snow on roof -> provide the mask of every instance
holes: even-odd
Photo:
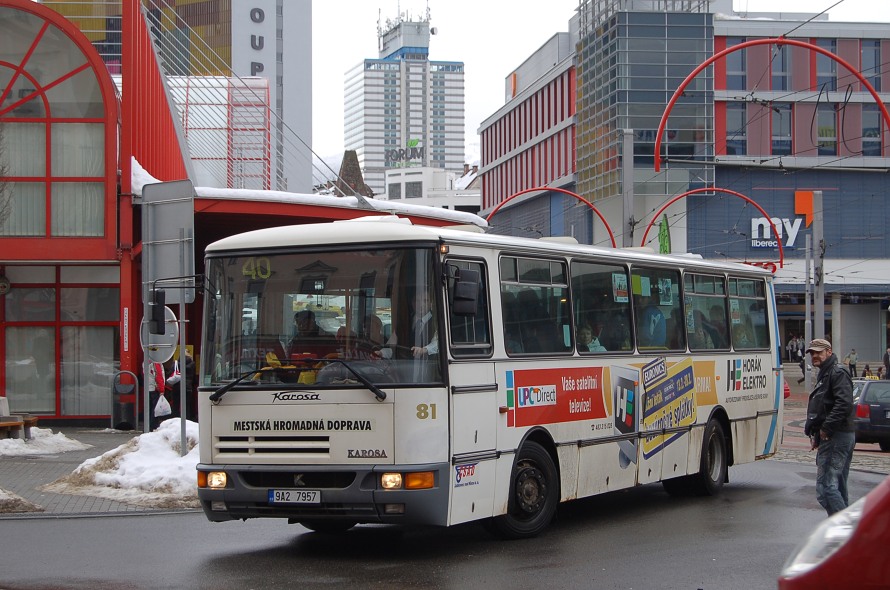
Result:
[[[471,185],[473,181],[477,178],[478,174],[478,169],[472,170],[464,175],[455,182],[455,190],[464,190]]]
[[[224,189],[208,187],[195,187],[196,197],[245,201],[285,203],[354,209],[361,208],[359,200],[353,196],[340,197],[312,194],[293,193],[282,191],[239,189]],[[409,215],[453,222],[457,224],[488,227],[486,220],[472,213],[388,200],[380,200],[365,197],[364,199],[376,212]],[[152,177],[133,157],[132,164],[132,189],[134,194],[141,195],[143,187],[147,184],[162,182]]]

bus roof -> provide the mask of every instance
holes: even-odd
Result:
[[[756,274],[771,275],[768,270],[741,263],[707,260],[697,255],[685,254],[659,254],[648,248],[624,248],[618,249],[580,244],[571,239],[557,238],[535,239],[483,233],[480,228],[473,226],[437,227],[411,224],[410,220],[393,216],[368,216],[363,218],[325,223],[284,226],[257,230],[231,236],[212,243],[205,249],[208,254],[216,254],[236,250],[254,250],[341,244],[363,244],[405,242],[442,242],[542,254],[561,255],[567,254],[606,257],[620,255],[622,259],[645,263],[667,263],[688,267],[715,270],[744,271]]]

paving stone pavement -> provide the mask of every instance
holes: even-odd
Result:
[[[791,397],[785,400],[785,410],[783,435],[779,449],[773,460],[789,461],[815,464],[815,451],[810,451],[810,443],[803,431],[808,395],[803,385],[796,382],[801,376],[801,372],[797,364],[785,364],[785,378],[791,390]],[[856,445],[850,469],[890,475],[890,453],[881,452],[877,444],[866,444],[860,443]]]
[[[53,432],[61,432],[70,438],[93,446],[89,449],[51,455],[3,457],[0,461],[0,489],[13,493],[42,508],[43,512],[13,513],[0,513],[0,518],[31,518],[97,514],[166,513],[171,509],[150,510],[143,507],[95,497],[52,493],[41,490],[43,486],[69,474],[86,459],[98,456],[125,443],[141,433],[87,428],[67,427],[53,428]],[[807,396],[802,384],[796,384],[801,370],[795,365],[786,365],[786,378],[793,394],[785,401],[785,424],[779,450],[771,460],[815,464],[815,452],[809,450],[809,441],[803,433]],[[857,444],[851,469],[890,475],[890,453],[882,453],[876,444]]]
[[[134,431],[117,431],[109,429],[66,427],[55,427],[44,424],[40,428],[50,428],[54,432],[61,432],[68,438],[91,445],[89,449],[46,455],[7,456],[0,458],[0,489],[13,493],[44,510],[37,512],[0,513],[0,520],[11,518],[31,518],[97,514],[170,512],[170,509],[156,510],[98,497],[55,493],[42,490],[43,486],[71,473],[85,460],[96,457],[125,443],[142,433]]]

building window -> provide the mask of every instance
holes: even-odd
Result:
[[[784,91],[790,89],[790,74],[791,70],[790,63],[791,53],[789,45],[780,45],[773,48],[772,61],[772,90],[779,90]]]
[[[833,104],[823,104],[818,106],[817,111],[818,139],[818,155],[837,155],[837,113]]]
[[[862,40],[861,45],[861,73],[873,87],[876,91],[881,92],[881,40]]]
[[[882,156],[881,142],[882,115],[877,104],[865,104],[862,108],[862,156]]]
[[[423,196],[422,182],[405,182],[405,194],[406,198],[419,198]]]
[[[6,63],[6,72],[21,70],[10,79],[8,74],[0,84],[5,110],[0,111],[0,150],[5,156],[6,175],[17,178],[9,187],[10,214],[0,218],[0,237],[100,237],[104,235],[106,219],[106,150],[116,146],[106,146],[106,112],[98,77],[91,67],[83,70],[86,59],[81,49],[56,27],[38,18],[9,18],[0,19],[0,39],[18,39],[20,51],[11,53],[14,63]],[[44,70],[51,65],[52,75]]]
[[[728,54],[726,58],[727,90],[746,90],[746,50],[744,49]],[[727,48],[743,43],[746,39],[737,37],[727,37]]]
[[[817,54],[816,61],[817,89],[822,90],[833,91],[837,89],[837,78],[836,61],[822,54]],[[836,55],[836,40],[832,39],[819,39],[816,43],[817,46]]]
[[[396,200],[401,199],[401,184],[397,183],[389,183],[387,190],[388,199],[392,200]]]
[[[736,103],[727,103],[726,114],[726,129],[727,133],[726,148],[727,155],[745,155],[747,152],[747,143],[746,128],[747,124],[746,105],[743,101]]]
[[[791,105],[786,103],[773,103],[772,108],[772,155],[790,155],[792,152],[792,112]]]

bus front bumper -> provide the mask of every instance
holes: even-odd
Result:
[[[295,523],[302,520],[368,523],[447,525],[450,465],[445,463],[406,465],[343,465],[335,466],[251,465],[229,464],[221,465],[197,464],[198,472],[226,472],[226,488],[198,487],[198,498],[209,521],[219,522],[252,518],[285,518]],[[380,480],[383,473],[433,472],[432,487],[421,489],[382,489]],[[300,503],[272,501],[275,491],[293,493],[284,495],[302,499]]]

